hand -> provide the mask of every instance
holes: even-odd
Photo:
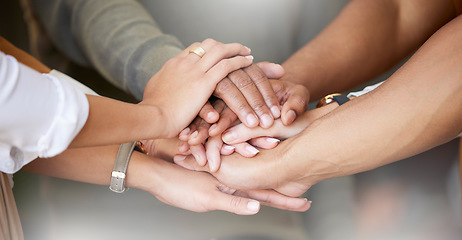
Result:
[[[263,204],[283,209],[298,211],[305,211],[310,207],[310,203],[305,199],[288,197],[271,190],[250,190],[238,191],[230,188],[224,185],[208,173],[191,171],[161,160],[152,160],[155,174],[149,174],[151,179],[145,182],[145,190],[150,192],[163,202],[173,206],[197,212],[203,212],[215,210],[222,210],[231,212],[242,215],[249,215],[257,213],[260,208],[259,200]]]
[[[221,135],[209,136],[208,132],[210,124],[200,117],[197,117],[190,127],[181,132],[179,137],[181,141],[185,141],[185,145],[189,146],[190,151],[198,163],[203,166],[208,162],[211,170],[213,172],[217,171],[220,165],[220,155],[229,155],[235,151],[246,157],[254,157],[259,151],[255,146],[265,149],[270,149],[276,147],[279,141],[279,140],[272,138],[260,138],[252,139],[249,143],[243,142],[231,145],[224,145],[221,139]],[[218,126],[223,124],[230,125],[232,121],[236,121],[237,117],[224,103],[222,100],[216,100],[213,105],[214,110],[221,116],[220,121],[213,125]],[[181,153],[181,154],[175,157],[177,159],[186,157],[187,153]],[[238,119],[236,123],[240,123]],[[187,149],[183,148],[183,152]]]
[[[174,138],[164,139],[160,139],[140,140],[144,145],[146,149],[146,154],[149,156],[158,158],[173,162],[173,157],[179,154],[188,155],[192,153],[189,149],[189,145],[176,137]]]
[[[268,128],[272,125],[274,120],[280,117],[280,107],[278,99],[267,77],[276,78],[283,77],[284,71],[280,65],[264,62],[257,65],[255,64],[245,68],[237,70],[231,73],[225,78],[219,82],[213,95],[223,100],[233,112],[237,114],[238,118],[248,127],[254,127],[259,125],[264,128]],[[261,66],[264,70],[260,69]]]
[[[316,181],[309,181],[301,177],[290,169],[287,163],[287,150],[290,145],[290,140],[281,143],[279,147],[271,150],[263,150],[256,156],[251,159],[246,158],[237,154],[233,154],[229,156],[222,156],[222,162],[218,172],[210,173],[221,182],[233,188],[246,190],[261,189],[273,189],[278,192],[287,196],[296,197],[300,196],[310,188]],[[183,159],[174,159],[175,163],[187,169],[198,171],[205,171],[210,172],[208,165],[201,166],[195,161],[193,157],[189,156]]]
[[[160,71],[153,76],[146,86],[143,100],[140,104],[155,106],[158,108],[159,113],[165,120],[160,123],[164,125],[164,133],[160,135],[167,138],[175,136],[193,120],[207,101],[214,91],[218,82],[224,78],[231,72],[251,64],[253,57],[249,56],[251,50],[239,44],[223,44],[210,39],[207,39],[200,44],[196,43],[187,48],[176,57],[171,59],[162,67]],[[198,46],[202,47],[206,53],[202,58],[193,53],[189,53],[190,48]]]
[[[282,119],[276,120],[274,124],[270,128],[266,129],[259,127],[253,128],[249,128],[242,124],[239,124],[230,128],[223,133],[222,138],[224,143],[232,145],[241,143],[253,139],[261,137],[267,137],[276,138],[280,140],[284,140],[288,138],[292,137],[298,134],[316,120],[320,118],[330,112],[337,107],[337,104],[330,104],[323,107],[315,109],[305,112],[294,121],[291,125],[287,126],[282,123]]]

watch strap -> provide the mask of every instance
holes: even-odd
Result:
[[[120,145],[115,162],[113,170],[111,176],[111,180],[109,188],[113,191],[117,193],[124,193],[127,189],[125,186],[126,171],[133,151],[136,145],[136,140],[135,142],[125,143]]]
[[[339,106],[340,106],[349,101],[350,100],[346,95],[340,94],[342,95],[337,95],[333,96],[333,100],[339,104]]]

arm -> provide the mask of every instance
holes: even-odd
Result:
[[[286,71],[285,81],[291,81],[305,86],[310,92],[310,100],[312,101],[334,92],[341,92],[366,81],[376,76],[397,63],[423,43],[434,32],[455,16],[455,9],[451,0],[435,0],[427,1],[423,4],[417,0],[396,1],[380,0],[353,0],[340,14],[322,33],[287,60],[283,65]]]
[[[462,69],[460,65],[462,61],[462,31],[462,17],[458,17],[434,34],[401,69],[375,90],[345,104],[311,124],[300,134],[283,142],[275,150],[264,151],[249,161],[237,155],[223,157],[221,168],[215,175],[220,181],[233,187],[252,182],[254,188],[272,187],[289,196],[297,196],[305,191],[312,185],[325,179],[348,175],[376,168],[422,152],[451,140],[461,132],[462,127]],[[179,163],[189,169],[203,170],[204,168],[196,165],[190,158]]]
[[[247,191],[238,191],[231,189],[220,183],[210,175],[206,173],[194,172],[183,169],[171,163],[142,154],[134,151],[127,170],[127,186],[144,190],[149,192],[165,203],[192,211],[201,212],[216,210],[224,210],[243,215],[256,214],[259,210],[259,202],[251,199],[261,200],[265,204],[285,209],[304,211],[308,209],[309,204],[306,200],[286,197],[269,190]],[[110,177],[117,152],[117,145],[83,149],[71,149],[53,158],[47,159],[38,159],[25,166],[24,170],[35,173],[77,181],[85,182],[94,184],[109,185]]]
[[[43,24],[48,34],[59,49],[78,63],[92,66],[113,83],[123,89],[130,92],[138,99],[142,99],[144,89],[151,77],[160,70],[162,65],[182,51],[183,46],[175,37],[162,32],[154,20],[139,2],[127,0],[99,1],[67,0],[63,1],[51,0],[30,0],[32,8]],[[280,106],[274,93],[267,79],[255,65],[234,72],[218,84],[214,95],[225,100],[244,122],[251,126],[261,125],[270,127],[274,118],[280,117]]]
[[[82,65],[91,65],[114,84],[130,92],[139,99],[142,99],[144,88],[151,77],[171,58],[179,54],[185,48],[175,37],[163,33],[156,23],[142,5],[136,1],[121,0],[105,1],[67,0],[63,1],[49,0],[30,0],[31,6],[53,42],[59,49],[74,61]]]

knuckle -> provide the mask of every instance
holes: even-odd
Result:
[[[220,81],[215,90],[216,95],[219,97],[223,96],[224,94],[228,92],[232,89],[234,84],[229,80],[227,79]]]
[[[251,77],[253,81],[256,85],[257,85],[267,82],[268,82],[268,78],[261,72],[257,71],[254,72],[253,71]]]
[[[211,38],[209,38],[205,39],[202,43],[203,44],[211,44],[212,45],[216,43],[217,41]]]
[[[232,80],[236,86],[240,89],[244,89],[252,85],[253,85],[253,83],[249,77],[247,75],[243,74],[233,74],[232,79]]]
[[[230,59],[224,59],[220,61],[217,65],[217,67],[219,67],[222,71],[231,72],[229,71],[233,70],[234,66],[231,61]]]
[[[230,206],[232,209],[239,208],[239,206],[240,206],[242,202],[242,198],[235,196],[233,196],[230,201]]]
[[[307,104],[307,102],[305,98],[301,96],[297,95],[298,96],[293,96],[292,99],[293,104],[294,104],[299,107],[301,108],[303,107],[305,108]]]

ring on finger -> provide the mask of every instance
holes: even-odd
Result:
[[[198,46],[196,47],[194,47],[189,50],[189,53],[193,53],[197,55],[201,58],[205,55],[205,51],[202,47]]]

